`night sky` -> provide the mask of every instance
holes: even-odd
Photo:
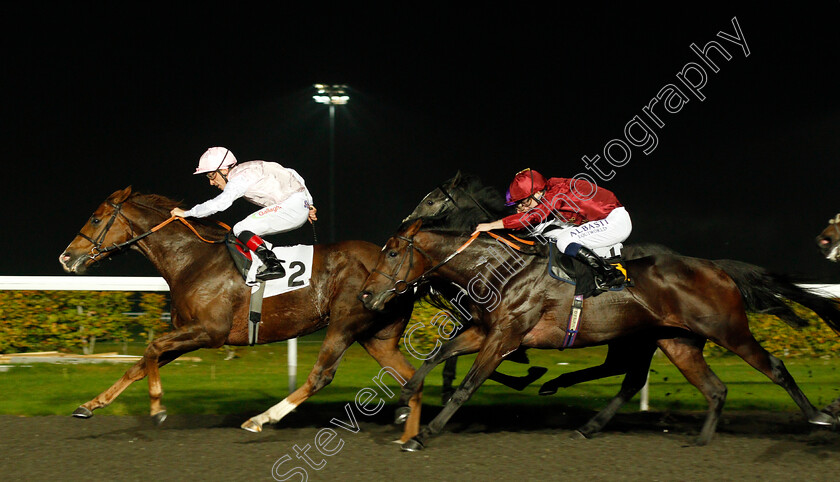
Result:
[[[614,191],[633,217],[634,229],[629,241],[654,241],[694,257],[737,259],[823,282],[840,282],[840,266],[820,257],[813,239],[840,208],[840,156],[838,70],[840,63],[840,3],[835,1],[803,6],[796,2],[718,6],[704,2],[615,8],[609,4],[524,6],[496,9],[439,8],[425,4],[365,12],[346,4],[341,11],[294,11],[282,6],[267,10],[178,10],[135,3],[130,7],[18,7],[4,12],[3,45],[3,252],[0,275],[63,275],[57,258],[92,212],[111,192],[126,187],[180,199],[189,207],[219,193],[193,171],[204,149],[218,145],[230,148],[240,161],[265,158],[295,168],[306,180],[319,209],[318,240],[328,241],[330,217],[335,220],[338,239],[363,239],[381,245],[427,192],[459,170],[477,175],[503,192],[514,173],[528,166],[556,178],[587,172],[581,157],[600,155],[599,167],[615,174],[598,185]],[[313,82],[349,84],[351,101],[337,110],[335,146],[338,181],[335,212],[329,212],[327,107],[312,102]],[[631,146],[630,160],[615,168],[604,160],[604,148],[613,138],[628,143],[623,128],[638,115],[658,138],[654,148]],[[157,273],[140,254],[131,253],[104,264],[91,274],[153,276]],[[674,114],[659,110],[660,127],[643,110],[667,84],[677,85],[689,99]],[[691,61],[703,67],[707,78],[699,100],[676,76]],[[690,48],[715,40],[729,52],[731,60],[710,53],[720,70],[715,74]],[[217,217],[231,225],[256,208],[243,200]],[[269,240],[285,243],[313,243],[313,229],[305,228]],[[732,19],[737,19],[750,54],[717,33],[735,34]]]

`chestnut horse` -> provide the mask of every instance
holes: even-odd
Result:
[[[114,385],[77,409],[73,416],[89,418],[93,411],[108,405],[133,382],[148,377],[152,416],[158,424],[164,420],[167,412],[161,403],[162,391],[159,368],[185,353],[201,348],[213,348],[225,345],[247,345],[250,290],[235,267],[227,248],[222,244],[209,243],[198,238],[221,240],[227,230],[201,222],[195,222],[195,234],[185,224],[176,222],[158,227],[169,219],[169,211],[178,204],[161,196],[135,193],[129,187],[111,194],[93,213],[59,259],[66,272],[82,274],[94,263],[126,247],[139,251],[149,259],[170,286],[172,331],[153,340],[138,363],[131,367]],[[242,428],[260,432],[263,424],[277,422],[308,398],[331,382],[344,352],[354,342],[359,342],[383,368],[378,377],[388,372],[401,384],[412,377],[414,369],[397,347],[411,313],[414,302],[407,300],[385,315],[366,310],[356,297],[381,248],[364,241],[346,241],[315,246],[309,286],[264,299],[258,343],[269,343],[302,336],[326,327],[327,331],[315,365],[304,384],[277,405],[243,423]],[[411,400],[412,411],[419,411],[407,421],[402,437],[403,442],[415,435],[419,427],[420,393]]]
[[[835,330],[840,329],[840,308],[831,300],[802,289],[780,277],[744,263],[730,262],[741,271],[734,278],[713,261],[663,254],[626,261],[626,267],[636,286],[603,293],[587,300],[582,316],[583,322],[571,348],[598,345],[633,336],[657,340],[657,345],[708,400],[709,408],[697,444],[708,444],[715,431],[726,396],[726,387],[706,364],[702,352],[707,338],[733,352],[787,391],[811,423],[830,426],[835,418],[814,408],[779,359],[765,351],[750,334],[745,307],[765,304],[769,298],[783,296],[812,309]],[[477,206],[405,223],[387,242],[360,295],[366,307],[378,311],[413,286],[433,278],[441,278],[460,286],[491,305],[481,306],[481,316],[423,365],[403,388],[401,403],[407,402],[431,368],[450,357],[478,352],[477,358],[454,395],[432,422],[410,441],[402,445],[404,450],[421,450],[429,436],[436,434],[507,355],[519,348],[561,348],[565,339],[566,320],[571,310],[574,287],[552,280],[546,270],[545,249],[537,249],[519,270],[512,271],[493,297],[489,288],[477,294],[475,280],[491,280],[487,254],[498,242],[481,236],[467,239],[477,223],[499,218],[485,207]],[[586,437],[604,426],[624,402],[644,385],[647,366],[642,364],[628,373],[617,397],[577,432]],[[782,311],[784,321],[792,322],[798,318],[788,310],[772,305]],[[641,344],[639,358],[649,360],[648,345]]]

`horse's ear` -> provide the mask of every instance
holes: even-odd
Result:
[[[450,187],[454,187],[461,183],[462,176],[461,172],[462,171],[458,170],[455,175],[452,179],[450,185]]]
[[[405,236],[410,237],[414,236],[419,231],[422,224],[422,218],[414,222],[408,229],[404,234]]]
[[[109,198],[112,203],[117,204],[123,203],[130,195],[132,191],[132,187],[128,185],[125,189],[114,192]]]

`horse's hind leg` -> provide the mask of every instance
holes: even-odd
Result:
[[[342,334],[337,330],[331,331],[329,329],[319,352],[318,358],[305,383],[284,399],[264,412],[247,420],[240,427],[251,432],[260,432],[264,424],[277,422],[290,413],[298,406],[321,389],[331,383],[343,355],[353,341],[352,337],[347,334]]]
[[[674,365],[678,368],[685,378],[701,392],[707,400],[709,406],[706,419],[696,443],[701,446],[709,443],[715,432],[726,399],[727,389],[723,383],[712,371],[704,359],[702,352],[706,339],[698,337],[694,338],[684,338],[664,339],[659,341],[660,348]]]
[[[823,425],[832,425],[834,420],[832,416],[815,408],[798,386],[794,379],[786,369],[782,361],[769,353],[754,339],[747,328],[746,333],[740,332],[736,334],[731,334],[716,342],[739,356],[756,369],[767,376],[770,380],[785,389],[809,421],[814,424]],[[744,325],[746,328],[746,318],[744,314]]]
[[[385,369],[389,368],[395,370],[403,379],[403,384],[414,375],[415,369],[406,359],[398,347],[400,337],[389,339],[380,339],[373,337],[361,343],[367,352]],[[402,437],[399,439],[399,443],[404,443],[419,433],[420,418],[422,402],[422,391],[418,390],[408,401],[408,405],[410,412],[406,419]],[[382,387],[390,396],[395,395],[386,387]]]
[[[656,349],[656,343],[652,340],[640,342],[633,351],[629,346],[625,346],[617,353],[613,355],[610,367],[616,366],[616,362],[620,360],[623,368],[620,373],[626,373],[620,391],[606,406],[584,425],[575,432],[579,435],[588,438],[594,433],[599,432],[615,415],[620,407],[634,396],[646,383],[652,357]],[[620,359],[616,359],[615,355],[620,355]],[[607,359],[611,359],[609,353]],[[589,370],[596,370],[597,367]]]

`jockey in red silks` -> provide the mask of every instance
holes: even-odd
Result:
[[[223,190],[221,194],[186,211],[176,207],[170,211],[173,216],[202,218],[229,208],[236,199],[242,197],[262,208],[233,226],[232,230],[237,239],[257,255],[264,266],[256,273],[256,278],[262,281],[285,277],[285,270],[281,263],[267,246],[261,236],[286,232],[300,227],[308,220],[312,222],[316,221],[316,210],[312,203],[312,197],[305,185],[303,178],[294,170],[273,162],[257,160],[239,164],[231,151],[223,147],[211,147],[201,157],[194,174],[206,174],[211,185]]]
[[[553,178],[547,179],[535,170],[526,169],[517,173],[507,193],[507,205],[516,205],[517,213],[490,223],[481,223],[476,228],[476,232],[498,229],[526,229],[532,234],[539,234],[555,242],[560,251],[583,262],[595,270],[599,287],[606,288],[621,285],[625,278],[622,272],[603,258],[620,255],[621,244],[631,234],[632,226],[629,214],[612,192],[583,179]]]

